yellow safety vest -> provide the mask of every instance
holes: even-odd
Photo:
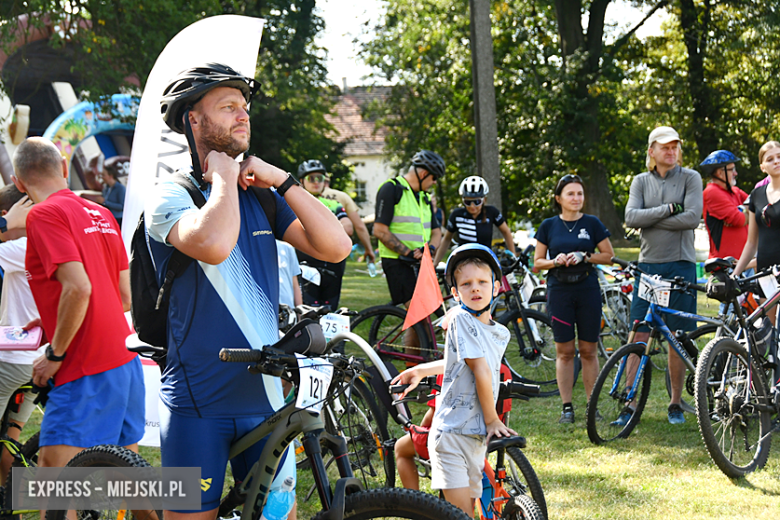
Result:
[[[403,192],[401,199],[394,207],[393,219],[389,226],[389,231],[395,235],[402,243],[411,249],[422,247],[425,243],[430,241],[431,231],[432,209],[426,194],[420,192],[420,201],[417,200],[407,180],[402,177],[386,181],[396,183],[402,186]],[[389,249],[380,241],[379,245],[380,257],[394,259],[400,257],[397,253]]]

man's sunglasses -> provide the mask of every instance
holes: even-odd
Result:
[[[322,175],[310,175],[306,177],[310,182],[317,183],[324,182],[326,176]]]
[[[479,206],[483,204],[483,199],[469,200],[463,199],[463,204],[466,206],[470,206],[474,205],[475,206]]]

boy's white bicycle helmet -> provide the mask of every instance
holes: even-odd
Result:
[[[486,181],[482,177],[476,176],[471,176],[463,180],[459,188],[459,194],[461,198],[484,198],[489,192],[489,187]]]

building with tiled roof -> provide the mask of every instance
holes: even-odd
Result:
[[[386,129],[378,126],[371,120],[364,116],[365,108],[372,102],[384,99],[389,93],[389,87],[350,87],[340,96],[331,114],[325,118],[334,127],[337,142],[345,142],[345,160],[355,165],[355,198],[360,208],[361,216],[373,215],[374,211],[376,192],[383,183],[394,174],[384,156]]]

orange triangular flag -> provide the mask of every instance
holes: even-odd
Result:
[[[434,312],[443,304],[443,300],[435,270],[432,261],[431,255],[427,244],[425,244],[415,288],[403,326],[403,330],[405,330],[428,316]]]

